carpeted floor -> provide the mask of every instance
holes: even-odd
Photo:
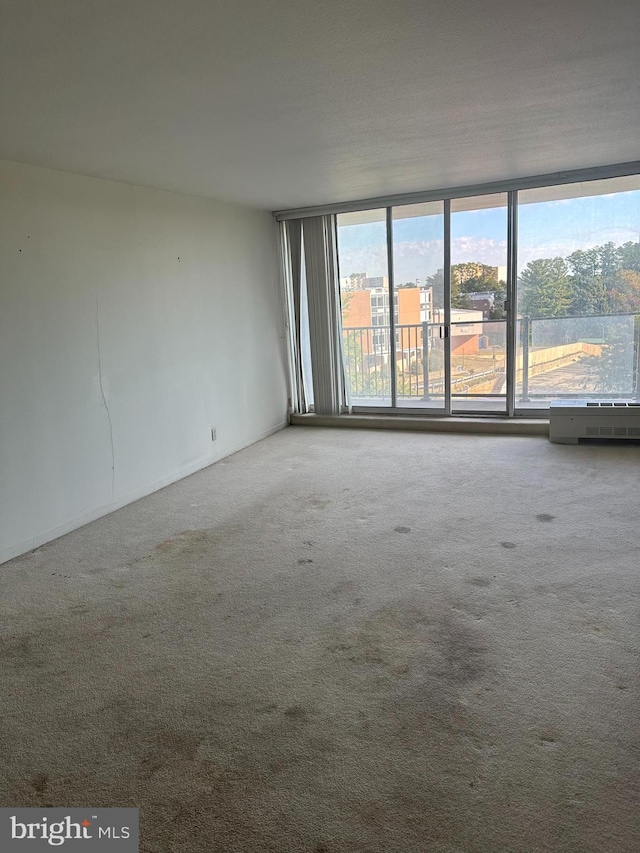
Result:
[[[488,437],[298,428],[289,429],[135,504],[0,568],[2,620],[0,650],[0,806],[141,806],[141,850],[157,852],[286,853],[631,853],[640,849],[637,819],[639,768],[638,600],[640,447],[601,446],[560,447],[540,438]]]

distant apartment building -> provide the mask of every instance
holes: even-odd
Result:
[[[353,284],[354,276],[341,280],[342,304],[342,324],[344,329],[358,329],[362,331],[358,338],[365,353],[388,350],[390,338],[390,304],[387,277],[370,278],[364,276],[357,281],[366,282],[367,287],[352,288],[344,285]],[[394,323],[396,328],[396,352],[422,349],[422,323],[432,323],[433,297],[432,288],[396,287],[393,296]]]
[[[495,307],[495,294],[491,291],[486,291],[484,292],[471,292],[466,294],[469,303],[472,309],[481,311],[484,320],[489,320],[491,317],[491,313]]]
[[[390,308],[388,282],[386,277],[373,278],[364,275],[356,277],[359,283],[368,283],[369,287],[352,289],[342,286],[342,282],[352,284],[354,276],[341,280],[343,329],[357,330],[357,342],[364,353],[388,353],[390,340]],[[394,288],[393,300],[396,337],[396,353],[410,359],[422,353],[423,323],[429,324],[429,337],[431,341],[440,337],[440,328],[444,323],[444,310],[433,306],[433,288],[416,286]],[[483,311],[475,309],[452,309],[451,310],[451,354],[476,354],[481,347]]]
[[[379,287],[388,287],[388,277],[371,277],[367,276],[366,272],[359,272],[353,273],[349,276],[340,278],[340,286],[341,292],[357,291],[371,289]]]

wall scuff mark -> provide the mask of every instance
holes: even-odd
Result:
[[[111,479],[111,485],[112,501],[115,501],[115,457],[113,433],[113,425],[110,411],[107,402],[103,386],[101,356],[100,331],[99,304],[98,293],[96,289],[96,325],[99,384],[102,400],[108,419],[110,440],[111,456],[111,470],[112,474]]]

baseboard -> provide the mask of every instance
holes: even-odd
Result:
[[[118,510],[204,469],[237,452],[262,440],[279,431],[288,425],[288,421],[283,421],[267,429],[252,439],[212,459],[210,455],[182,468],[170,475],[138,489],[117,500],[93,509],[63,524],[10,547],[0,550],[0,564],[22,555]]]

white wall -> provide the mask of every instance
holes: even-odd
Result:
[[[276,225],[269,213],[248,208],[0,161],[0,563],[244,447],[284,425],[286,414],[285,356],[278,279]],[[211,442],[211,427],[217,428],[217,442]]]

